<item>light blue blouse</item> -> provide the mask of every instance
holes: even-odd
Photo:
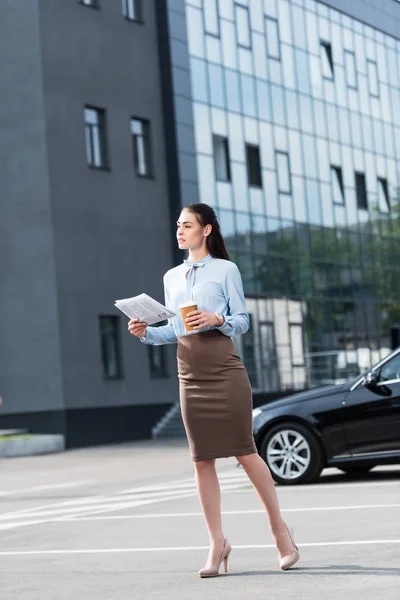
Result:
[[[179,336],[192,335],[208,330],[217,329],[229,337],[245,333],[250,327],[249,317],[246,311],[242,280],[237,264],[227,260],[214,258],[208,254],[203,260],[196,263],[186,260],[180,265],[168,271],[164,276],[165,306],[177,314],[171,319],[167,325],[156,327],[147,326],[146,337],[140,338],[142,342],[154,345],[176,343]],[[204,327],[196,331],[186,332],[178,305],[192,299],[196,301],[199,310],[225,315],[225,323],[220,327]],[[194,267],[199,267],[195,272]]]

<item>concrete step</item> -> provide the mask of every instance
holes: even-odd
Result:
[[[40,434],[18,433],[4,436],[2,439],[0,435],[0,458],[5,458],[29,456],[61,452],[65,450],[65,437],[60,434]]]

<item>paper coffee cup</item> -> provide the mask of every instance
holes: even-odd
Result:
[[[194,301],[188,301],[179,305],[180,312],[185,326],[186,331],[191,331],[195,329],[195,327],[190,325],[185,321],[187,314],[198,309],[197,307],[197,303]]]

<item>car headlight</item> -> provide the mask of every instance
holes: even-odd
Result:
[[[254,410],[253,408],[252,415],[253,419],[254,419],[259,416],[262,412],[263,411],[259,408],[255,408]]]

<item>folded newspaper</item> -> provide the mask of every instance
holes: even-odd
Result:
[[[132,319],[137,318],[141,321],[145,322],[149,325],[152,325],[176,315],[164,306],[143,292],[142,294],[127,299],[115,300],[115,306],[125,314]]]

